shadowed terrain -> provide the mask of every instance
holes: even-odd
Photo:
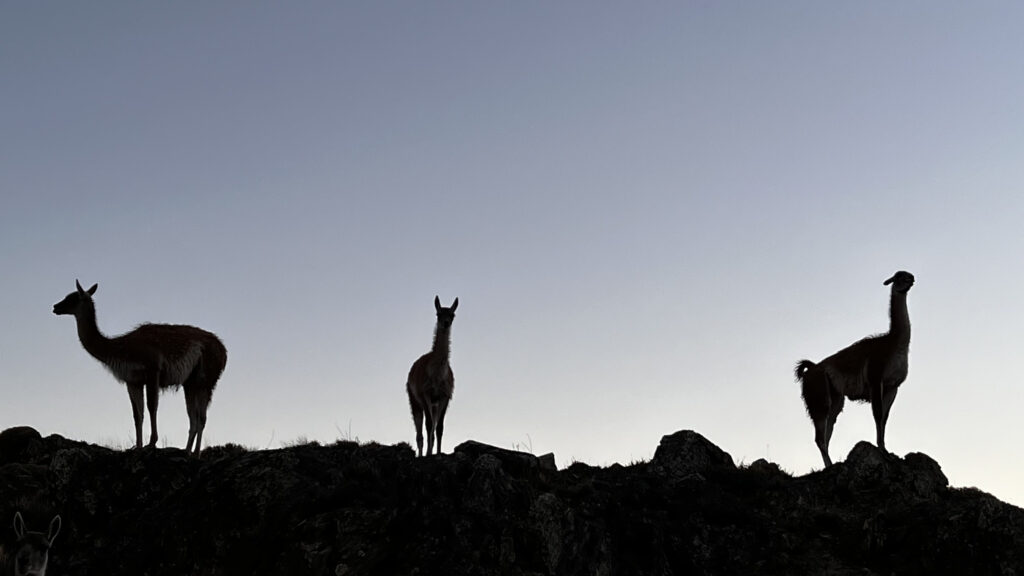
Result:
[[[43,438],[32,428],[13,428],[0,433],[0,516],[5,543],[14,535],[7,522],[18,508],[31,507],[45,520],[54,512],[63,516],[62,532],[50,553],[50,574],[200,575],[523,574],[815,574],[842,575],[923,574],[1024,575],[1024,511],[976,489],[951,489],[938,464],[926,455],[888,456],[862,441],[846,459],[825,470],[794,478],[764,460],[736,468],[731,457],[695,432],[682,431],[663,438],[651,462],[601,468],[576,463],[559,472],[551,456],[537,457],[468,441],[446,455],[417,459],[408,444],[388,446],[342,442],[327,446],[309,444],[274,450],[249,451],[233,446],[207,448],[198,460],[177,449],[121,452],[53,436]]]

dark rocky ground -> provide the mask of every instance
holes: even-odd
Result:
[[[14,510],[23,509],[30,529],[44,530],[53,512],[60,512],[64,524],[51,553],[50,575],[239,575],[568,574],[593,575],[672,574],[846,575],[935,574],[1024,576],[1024,511],[978,490],[950,488],[938,464],[926,455],[888,456],[867,443],[859,443],[845,460],[826,470],[794,478],[763,459],[738,469],[729,456],[695,432],[684,431],[664,437],[652,462],[597,468],[578,463],[557,472],[552,460],[469,442],[440,457],[416,459],[408,445],[387,446],[346,442],[255,451],[230,446],[210,448],[197,460],[176,449],[120,452],[55,436],[43,438],[32,428],[13,428],[0,433],[0,540],[9,541]]]

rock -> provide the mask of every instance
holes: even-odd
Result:
[[[467,441],[455,447],[454,453],[463,454],[474,460],[484,454],[488,454],[498,459],[510,474],[517,475],[528,473],[535,473],[540,470],[551,471],[557,471],[553,454],[547,454],[540,457],[524,452],[509,450],[473,441]]]
[[[483,513],[502,511],[508,503],[508,494],[510,490],[510,481],[506,478],[501,461],[494,455],[485,453],[479,456],[473,464],[472,472],[467,485],[463,501],[467,509]]]
[[[651,462],[654,467],[660,469],[663,473],[681,478],[694,473],[704,474],[714,469],[734,469],[735,465],[731,456],[716,446],[698,433],[688,430],[684,430],[662,438]]]
[[[539,541],[541,558],[548,574],[557,574],[563,550],[566,543],[565,533],[567,525],[571,526],[568,512],[564,505],[556,495],[548,492],[537,497],[532,504],[530,511],[530,520],[535,533]]]
[[[902,501],[909,502],[934,499],[944,493],[948,486],[948,480],[937,463],[926,455],[918,453],[908,454],[905,460],[881,451],[873,444],[861,441],[853,449],[845,461],[837,465],[840,471],[836,482],[853,492],[872,491],[881,491]]]
[[[878,487],[885,481],[889,473],[889,467],[887,463],[888,455],[879,450],[875,445],[865,441],[861,441],[856,444],[847,457],[845,461],[839,464],[842,468],[840,479],[841,483],[846,485],[854,491]]]
[[[911,473],[915,496],[924,499],[932,499],[943,493],[949,484],[948,480],[938,463],[927,455],[919,453],[909,453],[905,458],[906,465]]]
[[[554,454],[552,453],[548,453],[542,455],[538,457],[538,463],[541,469],[547,471],[554,472],[558,470]]]
[[[8,428],[0,433],[0,463],[20,461],[28,452],[42,440],[41,434],[33,428],[25,426]]]
[[[770,462],[762,458],[751,463],[748,469],[752,472],[768,476],[789,476],[783,472],[777,464]]]

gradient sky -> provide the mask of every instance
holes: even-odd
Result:
[[[764,457],[799,475],[822,466],[792,371],[799,358],[817,360],[887,326],[888,288],[881,283],[899,268],[914,272],[910,374],[896,399],[886,437],[891,451],[929,453],[956,486],[974,486],[1024,505],[1024,465],[1020,355],[1024,347],[1024,237],[1024,4],[1008,2],[770,2],[353,2],[83,3],[17,2],[0,6],[0,254],[4,287],[0,308],[0,429],[19,424],[98,444],[129,445],[134,435],[127,392],[79,345],[72,318],[53,316],[51,306],[81,283],[100,283],[95,298],[101,331],[116,336],[145,321],[194,324],[219,334],[230,358],[213,400],[205,440],[263,448],[301,440],[415,441],[403,384],[410,365],[432,342],[434,296],[461,300],[451,337],[456,390],[446,424],[445,451],[468,439],[601,465],[650,458],[662,434],[694,428],[745,464]],[[849,402],[833,435],[832,456],[841,461],[858,440],[875,440],[870,407]],[[183,447],[188,432],[183,394],[163,395],[159,428],[165,445]]]

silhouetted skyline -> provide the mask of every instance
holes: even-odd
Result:
[[[131,446],[134,431],[126,389],[80,347],[73,323],[50,310],[75,284],[100,284],[95,297],[99,330],[114,337],[143,322],[192,323],[221,337],[230,357],[211,407],[203,445],[234,443],[261,449],[304,438],[328,443],[340,437],[416,445],[404,384],[411,363],[429,349],[435,318],[432,300],[461,301],[451,333],[451,364],[458,381],[446,418],[445,450],[469,439],[603,465],[650,457],[662,434],[694,429],[744,463],[764,457],[797,474],[822,466],[792,367],[801,357],[816,360],[888,326],[885,279],[900,269],[914,272],[909,372],[887,424],[886,447],[900,455],[920,450],[936,459],[954,485],[977,487],[1024,505],[1017,357],[1024,346],[1020,222],[1024,221],[1021,5],[939,2],[922,6],[686,3],[432,4],[307,4],[126,5],[100,2],[86,5],[10,4],[0,19],[2,99],[0,110],[0,253],[6,285],[0,307],[0,429],[20,424],[90,442]],[[830,443],[833,460],[875,435],[870,406],[848,402]],[[184,446],[189,425],[180,391],[161,400],[160,445]]]

